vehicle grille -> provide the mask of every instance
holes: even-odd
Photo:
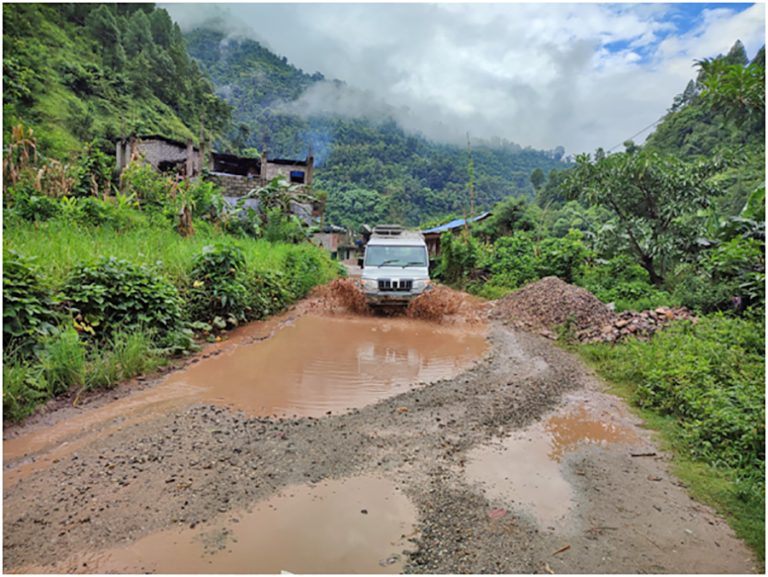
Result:
[[[397,280],[383,279],[378,279],[378,290],[384,292],[408,292],[412,290],[413,283],[412,279],[401,279]]]

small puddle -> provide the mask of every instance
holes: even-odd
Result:
[[[488,348],[483,332],[477,329],[458,329],[405,318],[324,317],[308,315],[300,318],[269,339],[256,344],[238,347],[200,362],[171,376],[167,384],[182,384],[200,388],[200,400],[224,405],[256,415],[315,416],[357,408],[404,391],[417,382],[427,382],[454,376],[478,358]]]
[[[174,529],[152,534],[124,547],[75,555],[53,566],[24,568],[23,572],[133,573],[193,574],[204,573],[289,573],[340,574],[351,573],[374,574],[402,572],[406,561],[403,551],[408,548],[416,520],[416,508],[391,482],[377,477],[362,476],[349,479],[323,482],[315,486],[302,485],[287,488],[274,497],[260,502],[248,511],[224,514],[223,518],[194,528]]]
[[[585,444],[634,444],[640,439],[628,428],[595,416],[581,404],[576,410],[554,415],[542,423],[537,423],[496,443],[479,447],[470,452],[465,472],[468,481],[481,484],[488,499],[503,501],[511,507],[522,509],[530,513],[544,527],[556,526],[564,521],[573,504],[574,494],[572,486],[564,477],[560,467],[561,457]]]
[[[233,332],[231,341],[214,344],[207,352],[217,352],[169,375],[164,381],[152,387],[46,427],[3,442],[4,462],[28,458],[3,472],[7,486],[102,437],[175,409],[199,402],[219,404],[257,416],[320,416],[360,407],[407,390],[415,384],[455,376],[479,358],[488,347],[484,327],[449,327],[407,318],[329,317],[316,315],[304,315],[294,321],[282,319],[248,325]]]

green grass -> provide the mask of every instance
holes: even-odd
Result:
[[[691,495],[721,513],[735,531],[754,551],[763,565],[765,557],[764,360],[759,352],[762,321],[711,317],[702,319],[698,326],[682,326],[666,334],[661,332],[649,342],[635,341],[618,345],[574,345],[568,348],[575,351],[607,381],[610,391],[628,401],[631,407],[657,435],[662,447],[673,455],[672,471],[686,484]],[[674,385],[675,394],[685,395],[686,389],[695,391],[694,401],[690,406],[677,399],[670,403],[671,396],[662,386]],[[759,438],[762,431],[762,437],[753,453],[738,446],[738,442],[754,432]],[[730,435],[713,435],[721,429],[730,431]],[[674,360],[672,364],[665,364],[665,358]]]
[[[122,231],[109,227],[79,227],[65,221],[56,219],[36,224],[20,220],[4,228],[4,249],[13,249],[22,255],[36,258],[36,264],[45,272],[48,285],[55,290],[61,287],[70,271],[79,263],[95,261],[99,256],[112,256],[139,264],[154,267],[177,286],[187,282],[194,258],[201,253],[203,247],[219,241],[233,240],[231,236],[225,234],[208,225],[195,223],[196,234],[185,239],[166,224],[154,226],[149,223]],[[266,241],[244,238],[233,241],[243,250],[249,270],[256,271],[279,270],[289,254],[313,248],[294,245],[270,243]],[[329,280],[336,274],[330,263],[326,269],[318,272],[322,282]]]

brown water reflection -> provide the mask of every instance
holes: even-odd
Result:
[[[159,573],[170,574],[231,573],[314,573],[329,574],[352,573],[372,574],[401,572],[405,563],[404,550],[410,545],[406,537],[411,535],[416,521],[416,508],[391,482],[375,477],[357,477],[352,479],[325,482],[313,487],[306,485],[288,488],[273,498],[258,503],[251,510],[227,514],[215,521],[197,527],[169,530],[149,535],[127,546],[104,551],[79,554],[53,566],[23,568],[23,573],[114,573]]]
[[[222,404],[254,414],[316,416],[362,406],[405,390],[414,383],[453,376],[481,355],[487,347],[482,331],[450,328],[404,318],[345,318],[305,316],[259,345],[239,347],[199,363],[170,377],[169,386],[177,383],[201,388],[201,400]]]
[[[479,447],[470,453],[465,472],[468,480],[481,485],[489,499],[502,501],[509,506],[522,509],[530,513],[543,526],[553,526],[562,522],[573,505],[574,492],[572,486],[564,476],[560,466],[561,458],[581,445],[590,444],[632,444],[639,441],[638,437],[628,428],[612,421],[609,415],[597,415],[589,411],[583,404],[574,410],[556,414],[543,423],[537,423],[496,443]]]

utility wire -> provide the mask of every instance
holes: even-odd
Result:
[[[632,140],[646,131],[654,127],[664,120],[667,115],[667,113],[652,123],[627,139],[626,139],[621,143],[616,145],[607,151],[608,154],[621,146],[628,140]]]

